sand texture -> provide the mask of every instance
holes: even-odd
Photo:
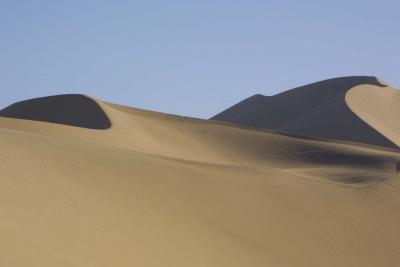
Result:
[[[177,116],[126,107],[83,96],[64,96],[50,97],[39,103],[35,100],[20,103],[5,110],[8,116],[0,119],[0,266],[64,267],[112,266],[173,267],[204,266],[227,267],[259,266],[264,267],[314,267],[328,266],[387,267],[400,266],[400,180],[399,125],[397,121],[400,105],[397,91],[391,87],[370,83],[352,84],[352,89],[342,91],[340,101],[350,110],[345,114],[354,114],[362,124],[355,125],[353,130],[330,128],[331,132],[342,131],[342,138],[325,139],[330,136],[310,136],[304,138],[238,126],[228,123]],[[293,125],[301,126],[316,115],[303,115],[295,120],[287,119],[297,112],[286,111],[285,118],[278,118],[273,125],[289,129]],[[65,107],[55,111],[49,101],[61,101]],[[38,104],[45,113],[25,112]],[[331,108],[325,104],[320,114],[328,117]],[[334,92],[324,94],[324,99],[339,99]],[[308,104],[300,103],[298,109],[307,109]],[[354,129],[365,132],[349,136]],[[321,132],[309,128],[312,134]],[[81,120],[81,114],[90,119]],[[336,102],[335,107],[344,106]]]
[[[394,148],[398,147],[398,142],[388,135],[391,130],[378,129],[370,124],[371,116],[363,115],[372,113],[381,116],[380,110],[375,110],[368,101],[382,101],[377,106],[387,106],[392,112],[390,116],[395,120],[400,117],[399,105],[392,102],[387,98],[391,92],[397,94],[396,90],[373,77],[356,76],[331,79],[303,86],[272,96],[255,95],[243,101],[212,117],[213,120],[224,121],[250,127],[269,129],[284,133],[308,137],[330,139],[363,143]],[[382,96],[377,100],[372,100],[373,93],[365,92],[358,94],[354,92],[359,90],[370,91]],[[385,127],[396,127],[392,124],[388,125],[385,119]],[[361,100],[362,104],[355,104]],[[362,109],[363,103],[367,105]],[[361,88],[371,88],[365,90]]]

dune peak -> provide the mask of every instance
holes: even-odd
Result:
[[[348,103],[346,96],[352,89],[361,86],[368,86],[374,89],[388,88],[388,85],[378,78],[371,76],[349,76],[330,79],[302,86],[271,96],[254,95],[225,110],[211,118],[213,120],[224,121],[249,127],[274,130],[283,133],[315,138],[340,140],[394,148],[399,147],[393,141],[362,119],[360,113],[353,112]]]
[[[383,141],[382,133],[394,140],[399,136],[397,116],[400,111],[400,94],[391,87],[379,87],[369,84],[343,90],[366,80],[350,78],[338,81],[329,81],[321,84],[340,84],[332,87],[308,86],[273,96],[255,95],[241,104],[231,115],[243,116],[243,123],[261,123],[276,127],[277,131],[267,131],[223,123],[144,110],[115,104],[81,95],[61,95],[32,99],[16,103],[0,111],[0,115],[17,119],[0,118],[0,208],[1,212],[0,229],[1,266],[61,266],[141,266],[146,267],[167,266],[254,267],[277,266],[295,267],[338,266],[355,267],[400,266],[400,211],[400,150],[316,138],[324,137],[378,144]],[[106,129],[112,120],[111,130],[90,130],[79,128]],[[298,132],[310,138],[300,138],[292,133]],[[244,107],[243,114],[235,113]],[[375,84],[373,78],[366,81]]]
[[[96,101],[89,97],[81,94],[64,94],[62,95],[58,95],[35,98],[17,102],[1,110],[0,111],[0,116],[9,118],[31,120],[52,123],[60,124],[91,129],[107,129],[111,127],[111,122],[106,114]]]

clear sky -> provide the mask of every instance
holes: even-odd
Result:
[[[400,89],[400,0],[340,0],[330,1],[312,0],[298,1],[276,0],[210,1],[206,0],[178,1],[133,1],[99,1],[72,0],[66,1],[0,0],[0,106],[3,107],[16,101],[34,97],[65,93],[82,93],[115,103],[182,115],[207,118],[244,98],[257,93],[271,95],[298,86],[328,78],[353,75],[371,75],[380,77]]]

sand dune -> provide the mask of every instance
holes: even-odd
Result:
[[[396,125],[395,121],[400,115],[399,105],[391,101],[389,97],[377,97],[381,102],[377,104],[378,108],[383,107],[389,111],[392,123],[390,125],[385,123],[384,129],[373,127],[376,125],[371,121],[371,115],[363,114],[380,114],[369,101],[373,101],[371,95],[388,95],[385,90],[397,94],[396,90],[381,83],[374,77],[362,77],[346,77],[327,80],[299,87],[273,96],[256,95],[241,102],[213,117],[211,119],[230,122],[246,126],[268,129],[290,134],[363,143],[388,147],[398,147],[399,139],[398,129],[393,129]],[[364,91],[365,87],[369,88],[367,93],[362,92],[354,97],[353,90]],[[357,108],[363,106],[362,110]]]
[[[364,121],[368,123],[373,128],[380,132],[398,146],[400,146],[400,126],[399,122],[400,114],[400,91],[388,85],[378,90],[375,87],[367,85],[358,86],[349,91],[346,95],[346,102],[351,110]]]
[[[399,170],[400,154],[397,148],[377,147],[345,142],[295,137],[213,121],[202,120],[130,108],[90,98],[102,112],[102,121],[109,120],[111,127],[97,127],[103,130],[91,129],[93,124],[70,123],[78,117],[62,113],[76,105],[75,99],[63,98],[64,108],[57,110],[47,110],[57,122],[41,115],[29,120],[18,111],[14,118],[0,117],[0,217],[0,266],[230,266],[398,266],[400,262],[400,189]],[[372,100],[359,98],[359,94],[376,94],[374,85],[353,88],[346,96],[349,108],[377,132],[396,143],[396,126],[394,118],[380,122],[366,106],[384,103],[391,93],[385,89],[385,96]],[[385,115],[394,112],[391,108],[381,107]],[[90,113],[94,105],[80,107]],[[18,110],[26,111],[24,104],[29,102],[19,105]],[[53,101],[50,96],[43,106],[50,107],[47,101]]]
[[[96,102],[90,98],[82,95],[71,94],[69,95],[62,95],[32,99],[15,103],[0,111],[0,116],[14,118],[48,122],[68,125],[93,129],[105,129],[110,128],[111,124],[106,115]]]

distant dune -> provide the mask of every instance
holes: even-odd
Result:
[[[279,132],[309,137],[348,141],[395,148],[400,144],[400,130],[395,121],[400,117],[400,92],[382,83],[375,77],[346,77],[327,80],[303,86],[272,96],[255,95],[231,107],[212,118],[214,120],[225,121],[245,126],[275,130]],[[373,119],[374,115],[379,117],[383,108],[388,111],[384,114],[389,119],[379,118]],[[383,96],[398,96],[393,98]]]
[[[255,117],[254,124],[261,118],[264,124],[250,125],[273,129],[294,129],[302,136],[294,136],[266,130],[249,128],[212,120],[203,120],[154,112],[117,105],[81,95],[62,95],[23,101],[0,111],[0,266],[63,266],[67,267],[108,266],[172,266],[176,267],[199,266],[234,267],[253,266],[318,267],[322,266],[371,267],[387,267],[400,266],[400,168],[399,129],[396,115],[399,111],[397,91],[373,78],[353,77],[327,81],[271,97],[254,96],[224,114],[236,119]],[[239,114],[243,107],[249,109],[255,106],[260,108]],[[285,99],[291,102],[282,107]],[[318,130],[318,126],[331,128]],[[326,85],[340,85],[334,88]]]

